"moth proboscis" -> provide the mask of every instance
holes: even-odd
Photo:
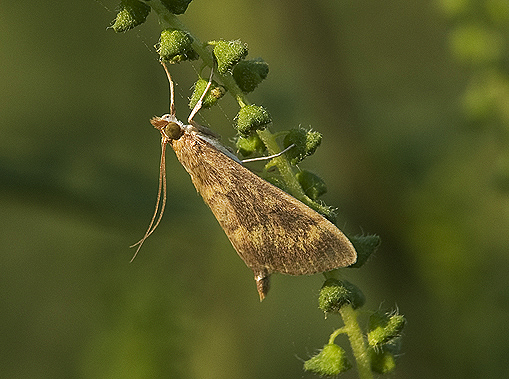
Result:
[[[165,159],[166,144],[171,146],[180,162],[191,177],[193,184],[213,213],[239,255],[253,272],[261,301],[265,298],[269,289],[269,277],[274,272],[293,275],[299,275],[319,273],[350,265],[356,262],[357,254],[352,244],[344,234],[327,219],[287,193],[259,177],[243,166],[241,161],[220,143],[216,136],[208,129],[193,122],[193,117],[200,110],[203,99],[211,84],[213,75],[212,71],[206,89],[188,118],[188,125],[176,119],[174,101],[174,85],[167,66],[161,62],[167,75],[170,86],[170,113],[159,117],[154,117],[149,121],[161,134],[161,153],[158,196],[153,217],[143,238],[133,246],[138,246],[134,258],[145,241],[160,223],[166,203],[166,182]]]

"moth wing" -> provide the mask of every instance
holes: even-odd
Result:
[[[255,275],[269,275],[273,272],[295,275],[311,274],[328,271],[355,263],[357,256],[355,249],[346,236],[335,226],[321,215],[288,194],[259,177],[237,162],[228,157],[211,144],[199,138],[196,134],[186,133],[180,139],[172,141],[172,146],[179,160],[190,175],[196,188],[210,208],[236,250],[245,263],[254,271]]]

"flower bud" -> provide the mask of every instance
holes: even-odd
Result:
[[[218,71],[220,74],[224,74],[232,69],[235,64],[246,57],[248,53],[247,45],[243,43],[239,40],[231,41],[227,41],[219,40],[221,41],[211,42],[214,46],[214,54],[216,58]]]
[[[215,104],[226,92],[226,88],[219,86],[217,82],[213,81],[203,100],[202,104],[202,108],[208,108]],[[208,84],[208,80],[201,78],[194,84],[194,90],[189,103],[189,108],[193,109],[196,104],[203,94]]]
[[[261,106],[251,105],[247,105],[242,107],[236,117],[236,128],[239,133],[242,136],[246,137],[256,130],[263,129],[269,124],[272,120],[268,112],[265,108]]]
[[[313,200],[317,200],[319,197],[327,192],[327,188],[325,182],[318,176],[306,170],[301,170],[303,171],[297,172],[296,177],[298,181],[303,189],[306,195]]]
[[[198,58],[198,56],[192,47],[193,38],[186,32],[181,30],[168,28],[162,31],[161,33],[159,42],[157,46],[157,51],[161,59],[175,63],[185,60],[193,60]]]
[[[351,305],[354,310],[365,304],[365,297],[361,290],[358,287],[347,281],[342,281],[332,278],[326,280],[321,289],[319,297],[319,308],[328,313],[337,313],[345,305]]]
[[[257,58],[250,60],[244,60],[235,65],[233,72],[233,76],[237,84],[242,91],[246,93],[252,92],[258,85],[263,80],[267,77],[269,70],[268,64],[261,58]]]
[[[358,268],[364,265],[364,264],[373,253],[377,250],[380,243],[380,237],[376,235],[360,235],[356,236],[348,236],[353,245],[357,253],[357,262],[347,267],[351,268]]]
[[[285,136],[284,143],[285,148],[292,144],[296,145],[287,152],[287,157],[290,157],[291,164],[295,165],[302,161],[306,157],[312,155],[320,144],[322,139],[321,133],[313,131],[300,128],[291,129],[289,133]]]
[[[143,23],[146,19],[151,9],[149,6],[137,0],[121,0],[119,7],[119,11],[113,24],[111,27],[115,32],[125,32]]]
[[[304,369],[322,376],[335,376],[350,369],[351,365],[348,360],[345,351],[339,346],[333,343],[325,345],[319,353],[312,357],[304,363]]]
[[[236,142],[236,146],[240,154],[245,157],[249,156],[256,153],[261,154],[266,150],[266,146],[265,146],[260,138],[257,134],[252,134],[247,137],[239,137]]]
[[[379,351],[375,349],[370,349],[369,352],[370,362],[372,371],[379,374],[386,374],[391,372],[395,370],[396,365],[396,361],[395,357],[391,352],[384,350]]]
[[[368,341],[369,345],[375,347],[389,343],[400,336],[406,322],[404,315],[394,314],[390,314],[379,311],[377,311],[370,316],[369,323]]]

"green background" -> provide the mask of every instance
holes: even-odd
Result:
[[[154,49],[160,31],[153,11],[144,25],[122,35],[107,29],[117,4],[107,0],[67,2],[4,2],[0,10],[0,260],[0,378],[314,378],[302,370],[302,362],[322,346],[341,321],[333,316],[325,320],[316,303],[323,276],[297,277],[274,275],[268,299],[259,304],[251,271],[243,264],[170,150],[168,158],[168,207],[162,223],[133,263],[128,263],[134,251],[127,247],[143,236],[156,199],[160,136],[148,122],[150,117],[168,112],[168,85]],[[381,250],[361,269],[344,270],[344,277],[359,286],[367,296],[363,324],[368,310],[398,308],[407,318],[401,357],[394,378],[502,378],[509,372],[509,157],[508,2],[500,0],[474,1],[243,1],[193,1],[182,20],[201,40],[240,38],[250,46],[250,57],[262,56],[270,65],[269,78],[248,98],[270,110],[276,131],[303,125],[324,133],[322,147],[301,165],[322,175],[330,189],[323,200],[339,209],[338,225],[348,234],[375,233],[382,237]],[[197,120],[221,134],[225,143],[234,136],[233,118],[238,108],[228,96],[215,109],[203,111]],[[177,87],[177,113],[182,120],[187,118],[186,100],[200,64],[183,64],[171,68]],[[357,377],[352,370],[344,378]],[[342,336],[336,342],[347,345]]]

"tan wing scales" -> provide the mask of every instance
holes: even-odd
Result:
[[[357,256],[353,245],[340,230],[325,218],[288,194],[257,176],[240,164],[219,151],[213,146],[192,133],[186,133],[179,139],[171,142],[177,157],[191,177],[194,185],[209,206],[239,255],[254,272],[255,276],[268,277],[273,271],[293,275],[311,274],[328,271],[340,267],[345,267],[355,263]]]

